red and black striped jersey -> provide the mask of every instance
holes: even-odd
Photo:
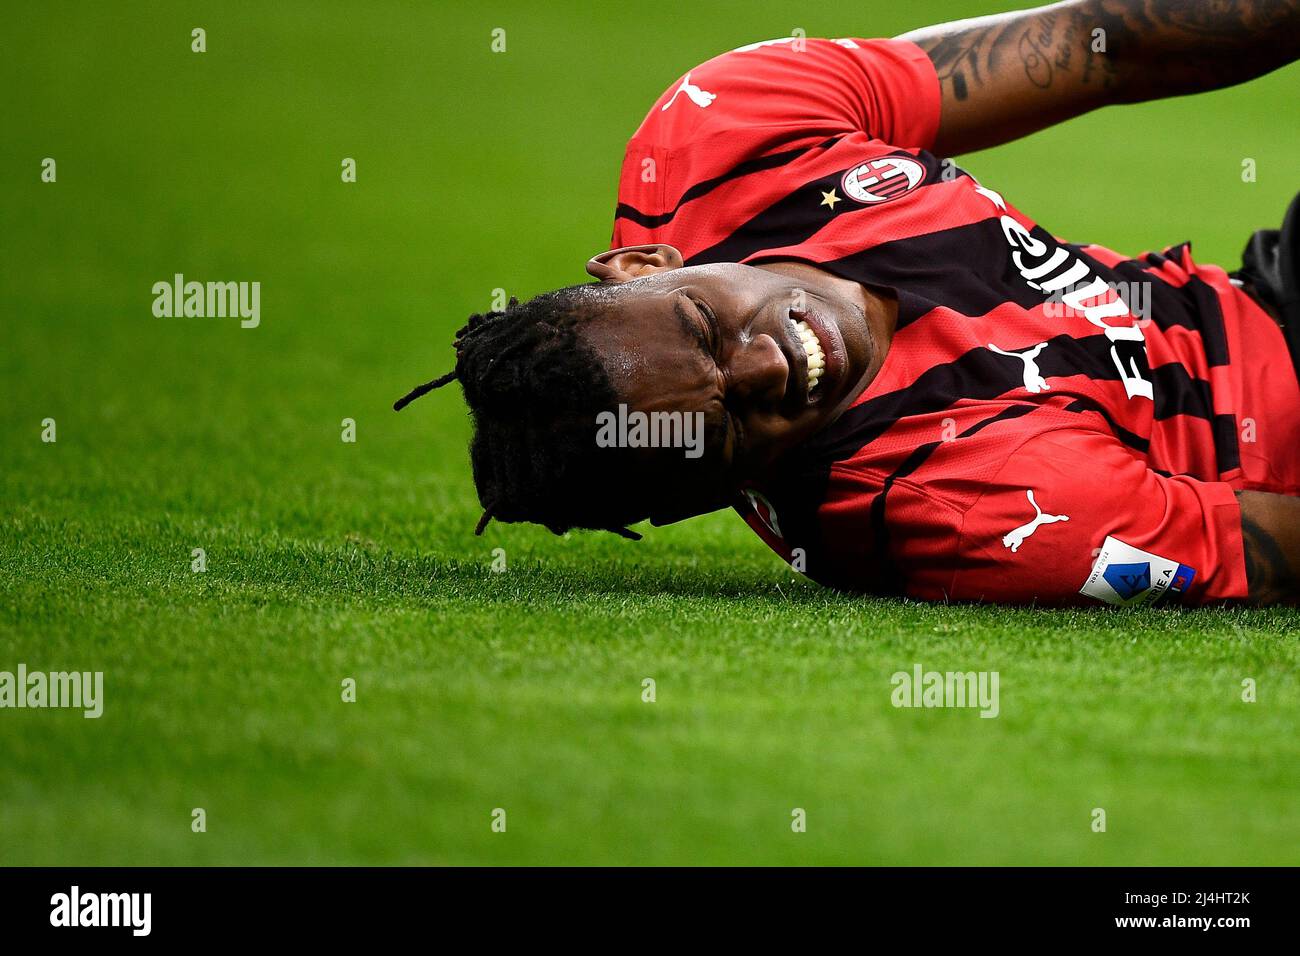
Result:
[[[775,475],[748,490],[738,509],[777,553],[819,582],[850,590],[938,599],[1134,604],[1171,596],[1188,603],[1240,598],[1247,594],[1237,489],[1300,494],[1300,388],[1279,328],[1217,267],[1195,264],[1187,244],[1137,258],[1059,240],[969,173],[929,153],[939,123],[939,86],[932,64],[918,46],[902,41],[789,39],[742,47],[695,67],[662,95],[628,145],[621,173],[613,246],[666,242],[681,249],[687,264],[798,259],[898,298],[898,326],[881,371],[858,400]],[[1058,172],[1067,183],[1069,157]]]

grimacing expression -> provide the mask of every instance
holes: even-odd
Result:
[[[588,269],[605,279],[599,306],[580,332],[603,362],[620,401],[635,411],[702,412],[711,438],[705,445],[703,468],[687,462],[680,449],[646,449],[645,466],[679,497],[687,492],[693,500],[675,502],[673,520],[724,506],[746,480],[759,479],[791,451],[826,425],[861,391],[879,352],[861,305],[842,293],[834,278],[820,281],[744,264],[723,263],[686,267],[670,266],[629,277]]]

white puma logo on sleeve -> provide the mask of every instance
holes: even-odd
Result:
[[[672,106],[680,93],[685,92],[689,99],[699,107],[706,108],[716,99],[716,94],[704,90],[690,82],[690,72],[688,72],[680,85],[668,102],[661,107],[661,111],[665,111]]]
[[[1037,504],[1032,490],[1027,490],[1026,494],[1029,502],[1036,512],[1035,518],[1029,522],[1011,531],[1002,538],[1002,544],[1013,552],[1017,552],[1026,539],[1035,533],[1040,526],[1057,522],[1070,520],[1068,515],[1061,515],[1045,514]]]

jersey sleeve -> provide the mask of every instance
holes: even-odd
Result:
[[[792,137],[827,136],[858,131],[897,147],[929,149],[938,130],[940,102],[939,84],[932,63],[921,49],[908,41],[788,37],[744,46],[705,62],[674,82],[654,105],[636,136],[669,149],[740,128],[786,128]]]
[[[1109,435],[1065,430],[1041,434],[1020,445],[964,512],[930,507],[928,515],[959,515],[947,548],[939,550],[933,528],[918,535],[923,550],[913,554],[915,596],[944,599],[1061,605],[1139,605],[1160,602],[1196,605],[1246,598],[1248,591],[1239,505],[1229,484],[1158,474]],[[906,528],[895,532],[906,539]]]

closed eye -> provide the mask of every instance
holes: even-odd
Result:
[[[711,351],[715,359],[721,359],[722,339],[720,328],[715,315],[705,302],[691,297],[691,302],[703,319],[709,337]]]
[[[692,297],[691,301],[704,320],[710,338],[711,352],[716,363],[721,361],[722,339],[720,327],[715,314],[704,301]],[[723,404],[726,427],[732,433],[733,460],[738,456],[744,444],[745,432],[741,419]]]
[[[714,313],[703,301],[684,294],[674,301],[674,309],[680,321],[690,335],[697,340],[702,350],[717,364],[721,364],[722,339],[720,327]],[[734,460],[743,445],[745,434],[740,418],[734,414],[723,403],[724,425],[726,430],[732,437],[732,456]],[[701,321],[692,320],[682,305],[682,299],[688,300],[694,308],[697,315]]]
[[[714,328],[709,322],[706,314],[697,301],[683,294],[674,298],[672,302],[673,310],[681,326],[686,334],[696,341],[701,351],[716,363],[718,359],[715,344],[717,340],[714,336]],[[694,309],[694,316],[685,306],[684,302],[690,302]]]

